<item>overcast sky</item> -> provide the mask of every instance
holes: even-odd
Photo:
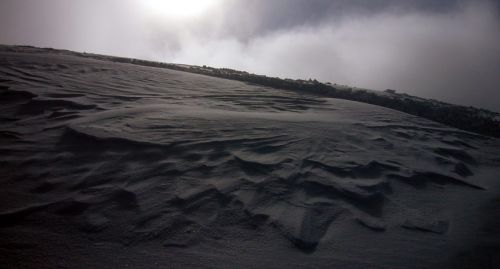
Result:
[[[161,61],[235,68],[261,74],[292,78],[315,78],[319,80],[380,90],[389,88],[416,95],[460,104],[478,106],[500,111],[500,0],[329,0],[136,0],[0,0],[0,43],[33,45],[148,59]]]

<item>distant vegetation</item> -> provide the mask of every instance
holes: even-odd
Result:
[[[177,70],[234,80],[282,89],[311,93],[330,97],[362,102],[370,104],[382,106],[425,118],[464,130],[495,137],[500,138],[500,114],[483,109],[466,106],[455,105],[433,100],[421,98],[405,94],[398,93],[394,90],[389,89],[384,92],[362,89],[352,88],[345,86],[320,82],[314,79],[304,80],[283,79],[276,77],[271,77],[225,68],[216,68],[204,66],[197,66],[163,63],[129,58],[108,56],[59,50],[49,49],[49,50],[78,56],[104,60]]]
[[[244,71],[240,71],[226,68],[218,68],[181,65],[173,64],[153,63],[153,66],[161,67],[200,74],[235,80],[282,89],[318,94],[330,97],[362,102],[370,104],[382,106],[425,118],[451,126],[464,130],[474,132],[481,134],[500,138],[500,114],[483,109],[450,104],[434,100],[425,99],[405,94],[400,94],[393,90],[388,89],[384,92],[350,88],[329,83],[321,83],[314,79],[306,80],[300,80],[284,79],[253,74]],[[132,63],[148,65],[151,66],[151,62],[136,60]]]

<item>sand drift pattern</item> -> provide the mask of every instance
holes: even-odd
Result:
[[[327,233],[349,222],[372,233],[383,233],[391,229],[409,229],[444,236],[452,224],[439,207],[419,209],[418,202],[404,202],[400,194],[411,191],[416,196],[439,198],[436,194],[457,190],[484,192],[489,188],[475,178],[479,167],[498,165],[498,144],[496,140],[464,132],[422,119],[379,107],[354,102],[316,97],[180,72],[53,55],[24,55],[3,54],[0,66],[1,123],[2,181],[30,194],[29,202],[13,199],[8,203],[3,203],[0,218],[3,228],[27,225],[41,219],[61,218],[72,220],[80,232],[131,245],[159,241],[163,246],[187,248],[242,236],[235,229],[251,233],[270,229],[290,241],[300,251],[310,253],[336,239]],[[430,210],[434,218],[427,218]]]

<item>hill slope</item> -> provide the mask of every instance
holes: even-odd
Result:
[[[10,268],[27,267],[114,268],[128,266],[139,268],[189,267],[268,268],[428,268],[433,267],[493,268],[499,261],[498,221],[500,185],[500,141],[463,131],[418,117],[373,105],[247,84],[240,82],[172,70],[85,58],[75,55],[36,51],[0,51],[0,146],[2,153],[0,203],[0,262]]]

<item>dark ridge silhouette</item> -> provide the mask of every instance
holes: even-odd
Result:
[[[205,65],[201,66],[167,63],[130,58],[69,51],[50,48],[38,48],[31,46],[15,46],[1,45],[1,50],[17,51],[44,50],[48,52],[78,56],[101,60],[161,68],[165,68],[199,74],[234,80],[281,89],[305,92],[329,97],[361,102],[385,107],[428,119],[453,127],[483,135],[500,138],[500,113],[493,112],[485,109],[451,104],[431,99],[422,98],[402,93],[398,93],[392,89],[388,89],[383,92],[357,88],[329,83],[323,83],[313,79],[306,80],[298,79],[284,79],[277,77],[270,77],[227,68],[213,68]]]
[[[343,89],[338,88],[330,83],[324,83],[320,82],[315,79],[303,80],[282,79],[277,77],[269,77],[226,68],[218,68],[180,65],[174,64],[159,64],[163,67],[183,71],[230,79],[266,86],[282,89],[318,94],[330,97],[355,101],[376,105],[389,108],[431,120],[464,130],[484,135],[495,137],[500,137],[500,114],[484,109],[467,106],[456,105],[430,99],[426,99],[409,95],[404,93],[397,93],[393,90],[389,89],[385,91],[385,94],[375,91],[363,89],[354,89],[350,87]],[[142,60],[134,60],[133,63],[139,61],[143,65]]]

